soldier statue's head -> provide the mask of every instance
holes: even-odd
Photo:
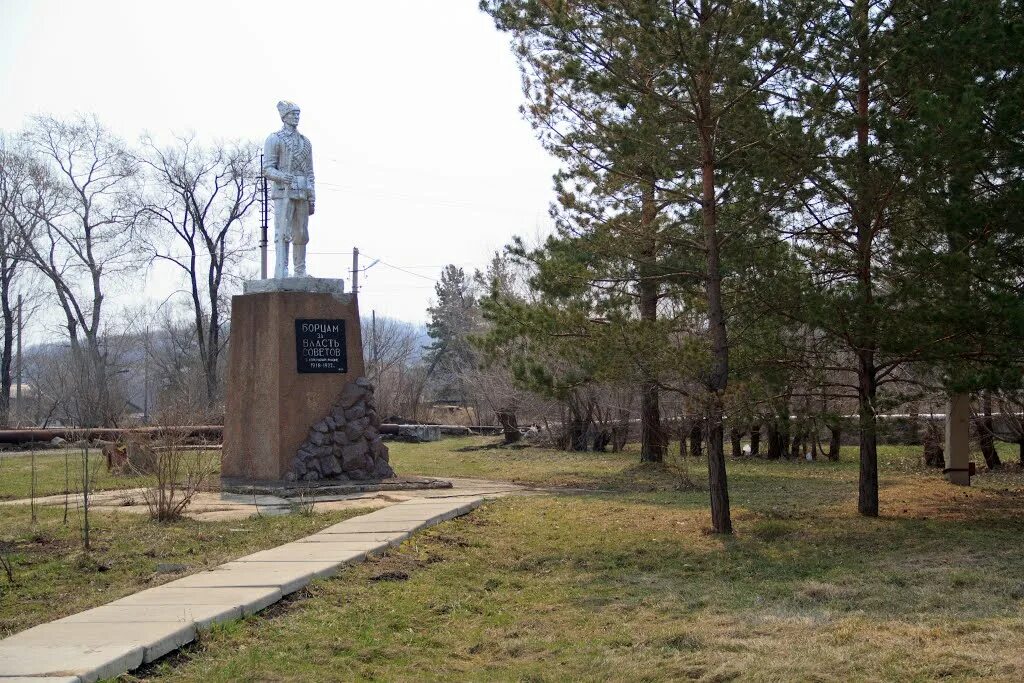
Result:
[[[292,102],[283,100],[278,102],[277,108],[282,121],[286,124],[293,126],[297,126],[300,115],[300,109],[298,105]]]

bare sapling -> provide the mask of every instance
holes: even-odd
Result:
[[[161,522],[170,522],[179,520],[196,495],[217,470],[217,464],[207,451],[191,448],[185,442],[187,438],[182,431],[172,428],[181,425],[191,424],[188,411],[169,410],[157,421],[160,428],[157,439],[148,444],[139,444],[136,453],[145,453],[144,459],[151,475],[155,480],[154,484],[143,493],[151,519]]]
[[[35,501],[36,495],[36,476],[37,472],[36,463],[36,451],[33,443],[30,450],[31,456],[30,469],[31,467],[30,478],[30,496],[31,518],[31,522],[34,526],[37,522],[37,514]]]
[[[90,466],[91,448],[90,450],[89,434],[87,430],[78,430],[75,434],[75,445],[78,449],[79,453],[80,467],[81,501],[83,513],[82,524],[82,534],[83,546],[86,551],[91,550],[90,522],[89,515],[92,480],[94,475]]]
[[[7,544],[0,540],[0,567],[9,584],[14,584],[14,570],[13,561],[10,556],[6,545]],[[0,595],[1,597],[4,591],[0,590]]]

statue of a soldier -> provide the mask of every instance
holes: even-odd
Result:
[[[308,217],[314,214],[315,206],[314,178],[311,145],[308,139],[297,131],[301,108],[292,102],[282,101],[276,105],[284,126],[280,130],[273,133],[266,140],[264,149],[263,170],[264,177],[273,182],[270,198],[274,200],[274,220],[276,253],[275,278],[288,278],[289,247],[293,249],[294,276],[306,276],[305,252],[308,241]]]

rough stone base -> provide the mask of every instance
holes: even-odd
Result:
[[[330,413],[311,427],[307,438],[298,449],[291,471],[285,474],[286,481],[320,481],[327,480],[339,483],[354,481],[385,480],[396,476],[390,465],[388,449],[379,435],[380,420],[376,410],[373,387],[367,379],[360,377],[353,383],[346,385]]]
[[[237,478],[221,478],[221,492],[250,495],[269,495],[285,498],[343,495],[370,492],[437,489],[452,489],[452,483],[444,480],[424,478],[397,477],[388,479],[353,482],[341,482],[326,480],[308,482],[304,481],[262,481]]]

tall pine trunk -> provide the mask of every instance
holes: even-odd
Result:
[[[693,457],[701,457],[703,453],[703,440],[704,436],[701,421],[699,418],[697,421],[692,424],[689,432],[690,448]]]
[[[988,469],[997,469],[1001,467],[1002,463],[995,446],[993,427],[992,406],[991,392],[986,390],[982,395],[982,405],[983,417],[977,431],[979,436],[980,447]]]
[[[783,442],[781,430],[779,428],[777,419],[768,423],[767,428],[767,449],[766,458],[770,460],[776,460],[782,458],[785,449]]]
[[[759,457],[760,453],[761,424],[756,424],[751,427],[750,434],[751,432],[750,443],[750,455],[753,457]]]
[[[827,454],[827,458],[831,461],[838,461],[840,456],[841,438],[841,429],[839,426],[829,425],[828,428],[830,432],[829,448]]]
[[[857,136],[857,162],[856,197],[852,218],[856,229],[857,247],[857,266],[858,322],[854,337],[857,359],[858,387],[858,409],[860,433],[860,449],[858,507],[860,514],[877,517],[879,508],[878,497],[877,424],[875,401],[877,387],[877,370],[875,360],[876,338],[876,318],[873,309],[873,224],[874,204],[871,192],[869,135],[870,127],[870,59],[868,15],[868,0],[857,0],[854,10],[857,34],[858,85],[856,126]]]
[[[717,120],[712,110],[711,73],[706,69],[697,73],[698,99],[696,110],[699,128],[702,192],[701,196],[702,222],[706,255],[706,290],[709,330],[711,341],[711,369],[707,379],[707,388],[710,394],[707,407],[708,466],[712,527],[716,533],[731,534],[732,530],[724,449],[723,396],[727,386],[729,365],[729,351],[722,288],[721,247],[717,219],[715,135]],[[709,11],[707,0],[701,0],[701,24],[709,19]]]
[[[858,354],[858,408],[860,435],[859,460],[859,480],[858,509],[861,514],[868,516],[878,516],[879,507],[878,496],[877,425],[877,417],[875,413],[875,400],[876,392],[874,358],[873,351],[865,349]]]
[[[657,254],[657,247],[655,231],[656,209],[653,178],[644,183],[641,211],[641,231],[646,241],[643,250],[643,260],[639,266],[640,278],[638,287],[640,316],[641,321],[653,323],[657,318],[657,306],[660,293],[660,286],[652,271]],[[658,385],[649,368],[644,368],[644,376],[640,386],[641,400],[641,462],[663,462],[666,451],[668,438],[661,422]]]
[[[789,453],[791,458],[798,459],[802,458],[802,455],[804,451],[804,433],[798,426],[791,442]]]

